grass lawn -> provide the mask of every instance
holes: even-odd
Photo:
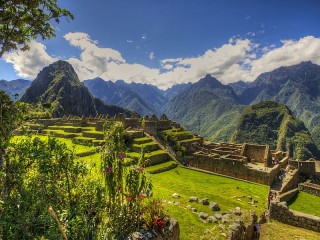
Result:
[[[207,198],[211,201],[218,203],[221,209],[221,211],[229,213],[231,209],[239,207],[243,210],[248,210],[252,209],[256,211],[259,216],[267,206],[267,202],[266,198],[268,193],[268,187],[266,186],[240,181],[195,171],[179,167],[175,168],[175,169],[157,174],[151,175],[150,174],[154,188],[154,195],[163,199],[179,201],[180,205],[179,206],[168,204],[168,213],[179,221],[181,232],[181,239],[199,239],[202,235],[205,229],[210,229],[219,225],[204,223],[199,219],[197,215],[186,209],[187,204],[197,208],[199,212],[203,211],[213,215],[213,212],[208,207],[198,203],[189,203],[189,198],[196,195],[199,199],[203,198]],[[257,207],[254,207],[248,203],[248,196],[249,196],[258,201]],[[172,194],[176,192],[182,197],[179,199],[172,199]]]
[[[320,217],[320,197],[315,196],[305,192],[300,191],[288,204],[289,208],[293,210],[299,211],[305,213],[313,215],[318,216]]]
[[[301,228],[296,227],[284,224],[280,222],[274,221],[270,221],[272,222],[261,225],[261,233],[260,240],[274,240],[278,239],[289,240],[313,240],[320,239],[320,233],[315,232]]]
[[[97,147],[92,146],[88,146],[75,144],[72,142],[72,139],[62,138],[55,137],[57,140],[61,142],[66,144],[69,149],[74,149],[74,150],[76,154],[81,153],[88,152],[93,150]],[[27,136],[14,136],[11,141],[13,143],[21,140],[25,138],[27,138]],[[47,140],[48,138],[48,136],[38,135],[32,135],[32,137],[37,137],[41,139],[42,140]]]
[[[163,163],[162,163],[147,167],[146,168],[147,171],[153,171],[158,169],[167,167],[172,165],[173,164],[177,163],[173,161],[168,161]]]

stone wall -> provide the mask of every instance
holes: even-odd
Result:
[[[307,183],[308,182],[304,183],[300,183],[298,187],[300,191],[303,191],[316,196],[320,197],[320,185],[311,183]],[[320,202],[320,199],[319,200]]]
[[[308,175],[315,175],[316,171],[316,162],[313,160],[304,161],[294,160],[289,160],[289,165],[294,167],[294,168],[298,169],[299,173],[302,173]]]
[[[288,173],[287,174],[286,178],[284,179],[285,181],[283,184],[281,190],[280,188],[280,193],[284,193],[293,189],[297,188],[297,187],[299,183],[299,173],[297,169],[293,169],[295,170],[292,170]]]
[[[278,202],[271,202],[270,207],[270,218],[274,219],[280,222],[294,226],[303,228],[318,232],[320,232],[320,217],[318,217],[291,210],[290,210],[284,202],[276,203]]]
[[[239,160],[226,157],[221,157],[218,155],[209,155],[199,152],[194,153],[192,158],[188,160],[189,166],[217,173],[254,182],[266,185],[271,185],[273,182],[278,172],[278,168],[272,169],[270,173],[263,171],[255,169],[248,168],[245,164],[247,160]]]
[[[278,200],[281,202],[287,202],[291,200],[294,196],[296,196],[297,193],[298,195],[299,190],[300,189],[296,188],[292,190],[281,194],[279,195],[278,196]]]
[[[257,222],[257,217],[254,211],[251,211],[251,219],[246,227],[243,223],[243,222],[240,221],[234,224],[230,225],[227,239],[230,240],[246,240],[253,239],[254,231],[254,227]]]
[[[244,144],[241,153],[241,155],[248,157],[248,161],[251,162],[259,162],[264,163],[264,166],[270,166],[272,162],[272,156],[268,145],[258,145],[248,144]]]

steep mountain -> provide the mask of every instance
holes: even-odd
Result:
[[[252,83],[251,82],[237,81],[239,82],[229,83],[228,86],[232,87],[235,92],[237,95],[241,95],[243,92],[244,91],[248,88],[249,88]]]
[[[310,62],[303,62],[299,64],[287,67],[282,67],[270,72],[261,74],[239,97],[242,103],[247,104],[258,102],[262,100],[274,100],[278,102],[286,104],[295,114],[298,118],[304,122],[306,126],[315,138],[319,135],[320,125],[320,66]],[[317,137],[317,146],[320,147],[320,139]]]
[[[99,114],[109,114],[108,109],[113,106],[106,107],[106,106],[100,107],[101,111],[97,111],[94,98],[86,87],[80,81],[71,64],[65,61],[58,61],[46,67],[40,72],[20,100],[34,104],[39,103],[48,105],[51,109],[53,117],[61,117],[65,115],[87,116]],[[125,110],[117,107],[114,112],[125,112]]]
[[[164,96],[169,100],[175,96],[181,93],[186,90],[186,89],[192,85],[192,83],[188,82],[190,83],[185,83],[173,85],[173,86],[164,91]]]
[[[147,103],[156,111],[152,113],[157,113],[158,115],[162,114],[162,110],[167,101],[166,97],[164,96],[164,92],[154,85],[137,83],[131,82],[133,83],[128,84],[131,90],[132,90],[139,94],[145,101]]]
[[[159,113],[156,108],[153,104],[155,100],[148,100],[143,96],[151,93],[147,92],[151,89],[153,93],[155,87],[148,87],[152,85],[142,84],[138,84],[134,83],[128,84],[123,81],[119,80],[115,82],[109,81],[105,81],[100,78],[93,79],[84,81],[85,86],[87,87],[94,96],[100,99],[104,102],[109,104],[113,104],[129,109],[138,113],[142,115],[150,115],[155,113]],[[144,91],[139,89],[140,86],[145,89]],[[140,93],[145,91],[146,93]],[[157,96],[155,93],[155,97]]]
[[[289,155],[295,159],[305,160],[311,158],[315,158],[319,156],[319,153],[315,144],[309,132],[302,121],[296,119],[291,110],[283,104],[272,101],[263,101],[256,104],[246,107],[242,113],[238,123],[237,128],[232,137],[232,141],[238,143],[244,143],[267,144],[273,149],[276,149],[284,151],[288,151]]]
[[[5,80],[0,80],[0,90],[4,90],[13,100],[17,95],[17,98],[21,98],[21,97],[29,86],[31,85],[31,81],[22,79],[18,79],[16,80],[7,81]]]
[[[231,87],[222,84],[210,75],[206,75],[206,76],[188,87],[182,92],[171,99],[166,106],[165,113],[172,119],[177,121],[191,131],[199,133],[210,140],[221,141],[229,141],[232,134],[235,129],[237,120],[243,107],[238,104],[238,98]]]

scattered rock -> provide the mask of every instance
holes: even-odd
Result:
[[[180,198],[180,195],[176,193],[175,192],[172,196],[172,198]]]
[[[221,221],[223,223],[229,223],[229,218],[227,218],[223,217]]]
[[[172,204],[174,204],[174,201],[167,201],[167,203]]]
[[[180,205],[180,202],[175,202],[174,205]]]
[[[198,202],[198,197],[194,196],[191,196],[189,200],[189,202]]]
[[[214,211],[219,211],[220,209],[219,205],[217,204],[219,203],[214,202],[210,202],[209,204],[209,208]]]
[[[216,213],[215,215],[214,213],[214,217],[219,220],[221,220],[222,219],[222,215],[220,213]]]
[[[197,212],[197,209],[195,208],[191,208],[192,212]]]
[[[187,205],[186,207],[187,209],[191,209],[193,207],[191,205]]]
[[[131,236],[133,240],[139,240],[142,239],[140,240],[145,239],[143,235],[144,234],[142,234],[139,232],[134,232],[134,234],[133,232]]]
[[[209,216],[207,220],[209,224],[210,223],[214,223],[218,222],[218,218],[217,220],[214,216]]]
[[[241,209],[240,207],[236,207],[235,211],[235,215],[241,216],[240,215],[242,214]]]
[[[200,200],[200,204],[201,203],[204,205],[209,205],[209,201],[208,198],[204,198]]]
[[[206,220],[210,215],[209,214],[204,212],[200,212],[198,215],[200,218]]]
[[[252,197],[250,196],[248,196],[248,199],[252,200]]]

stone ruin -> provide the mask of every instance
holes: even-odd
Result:
[[[226,143],[210,143],[204,142],[201,144],[198,143],[193,146],[194,151],[188,159],[187,164],[188,166],[200,169],[225,175],[237,178],[268,185],[272,184],[281,167],[282,166],[272,164],[272,161],[277,157],[280,163],[285,164],[288,160],[285,152],[277,151],[271,151],[268,145],[240,144]]]

